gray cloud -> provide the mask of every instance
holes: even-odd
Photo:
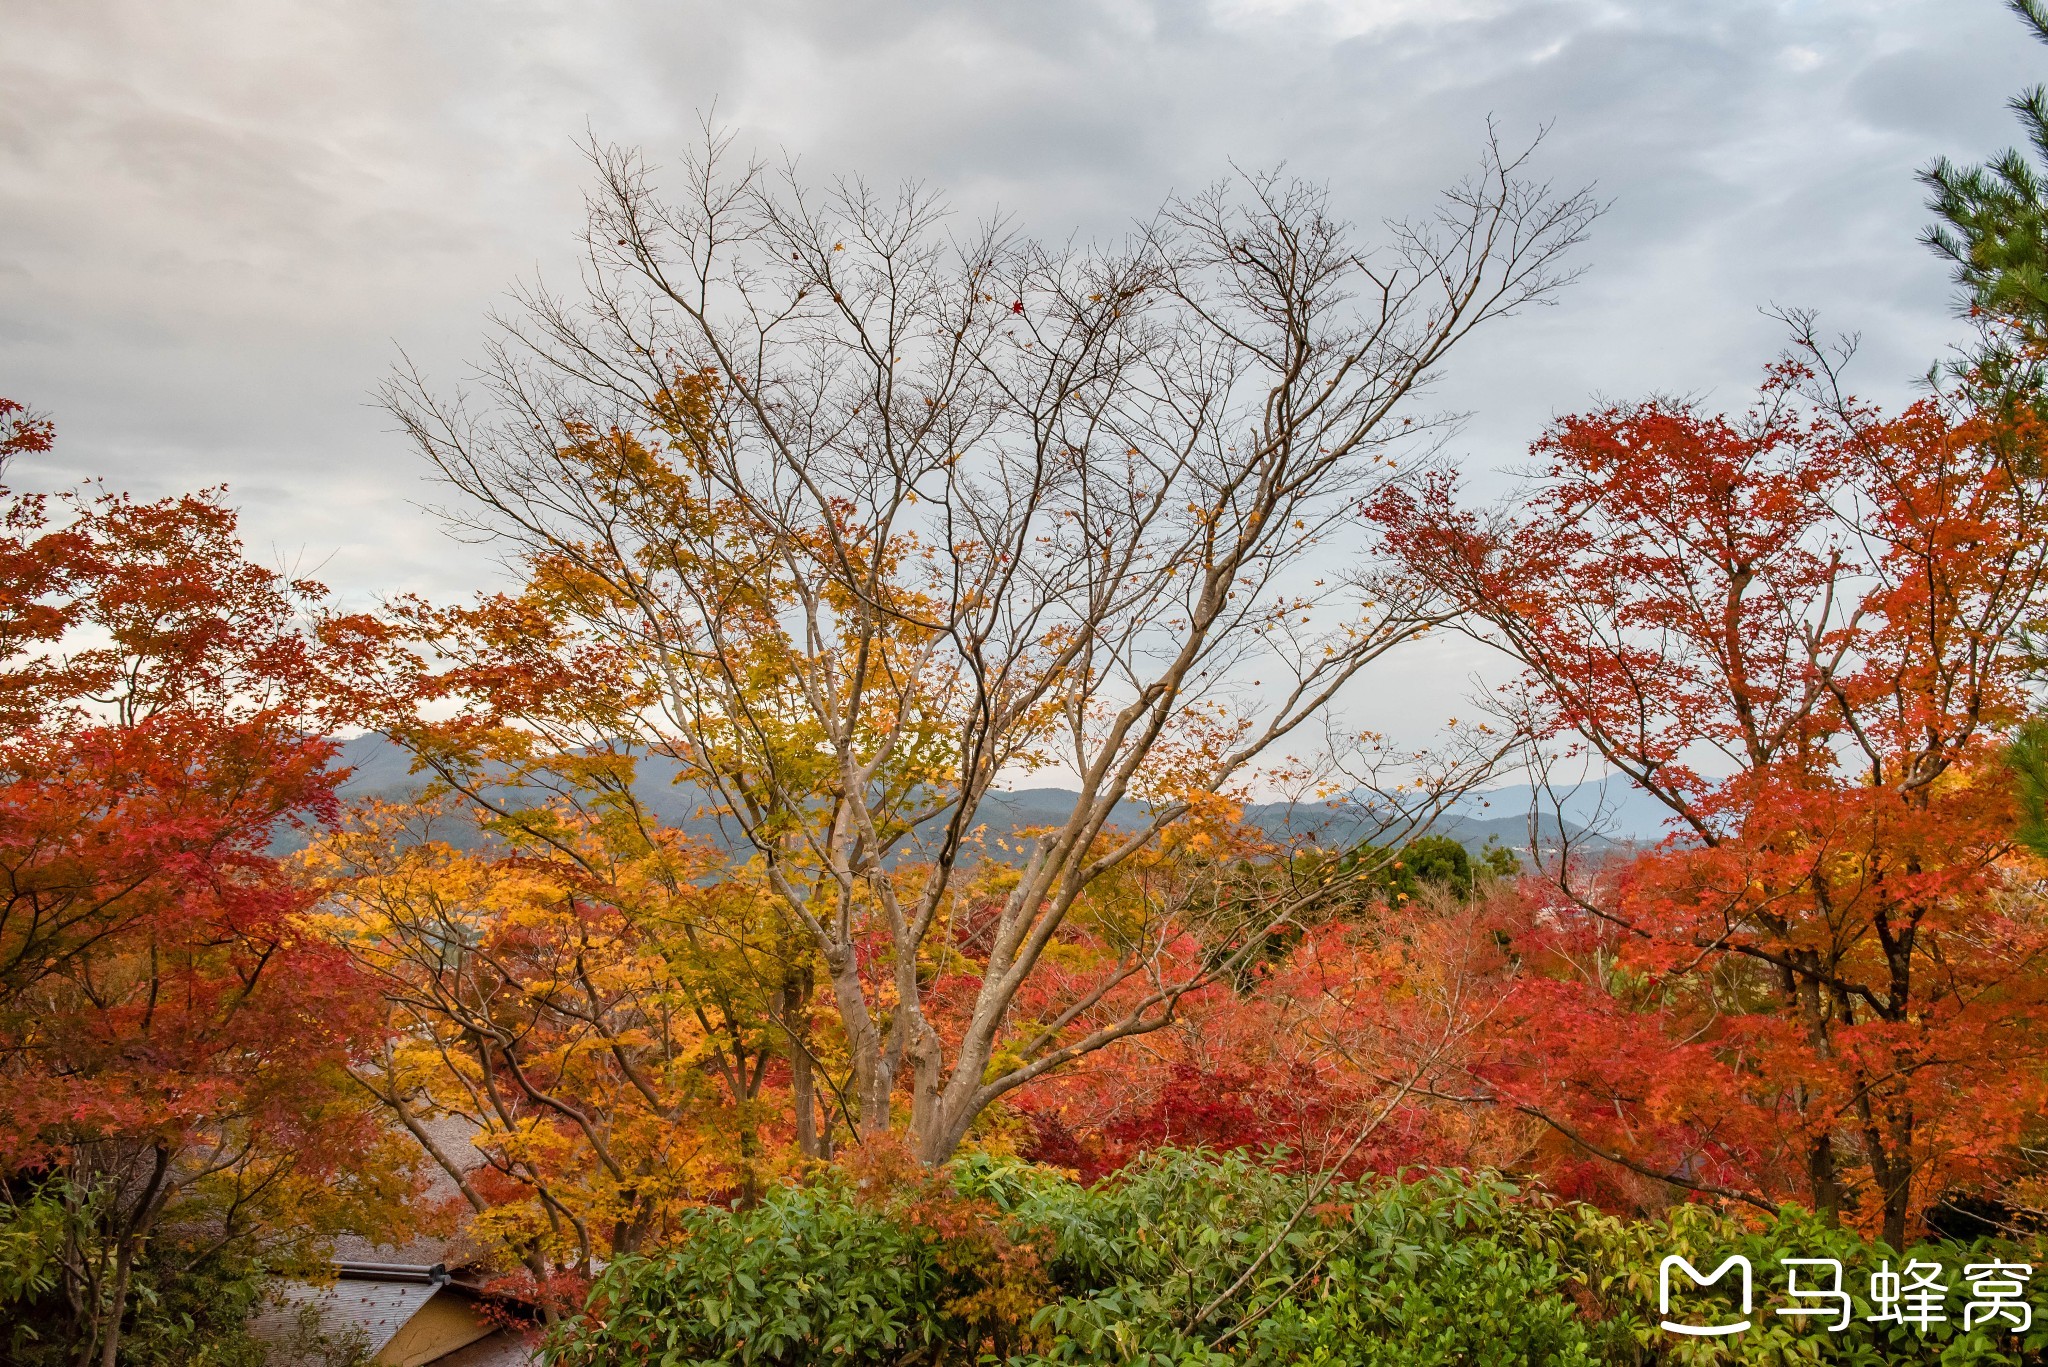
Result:
[[[811,168],[930,180],[971,217],[1002,207],[1045,235],[1114,233],[1170,190],[1207,182],[1234,158],[1322,177],[1361,222],[1414,212],[1473,163],[1489,114],[1512,141],[1551,124],[1540,168],[1562,184],[1594,181],[1615,206],[1583,257],[1591,272],[1560,306],[1503,326],[1468,349],[1441,389],[1444,404],[1474,414],[1460,446],[1478,472],[1511,465],[1546,418],[1602,395],[1699,391],[1736,405],[1780,339],[1759,305],[1805,305],[1866,338],[1861,380],[1871,395],[1896,400],[1956,332],[1942,268],[1913,240],[1925,217],[1913,171],[1939,152],[1979,158],[2012,140],[2003,99],[2048,66],[1996,0],[1004,0],[755,0],[433,0],[318,6],[247,0],[12,0],[0,56],[0,391],[50,410],[61,425],[57,479],[90,473],[148,494],[228,481],[260,551],[315,564],[355,602],[395,589],[459,592],[485,569],[411,506],[432,494],[367,394],[403,348],[431,372],[454,379],[482,333],[482,316],[519,277],[571,278],[583,170],[573,143],[588,129],[664,157],[713,101],[751,145],[800,153]],[[1471,665],[1450,651],[1389,688],[1420,699],[1426,676]]]

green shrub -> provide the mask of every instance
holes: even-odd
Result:
[[[1951,1296],[1951,1320],[1927,1330],[1867,1323],[1866,1275],[1881,1262],[1939,1261],[1948,1286],[1962,1289],[1961,1265],[1995,1257],[2040,1265],[2043,1259],[2011,1244],[1927,1245],[1901,1255],[1789,1208],[1764,1224],[1702,1206],[1676,1207],[1665,1220],[1627,1222],[1481,1174],[1324,1184],[1244,1157],[1161,1152],[1088,1189],[1046,1169],[977,1155],[955,1163],[944,1181],[917,1174],[830,1175],[809,1189],[778,1191],[754,1211],[702,1211],[676,1247],[614,1264],[598,1281],[587,1317],[564,1327],[550,1350],[557,1367],[706,1364],[1120,1364],[1130,1367],[1310,1364],[1314,1367],[1511,1367],[1516,1364],[1856,1364],[1966,1364],[2041,1360],[2048,1322],[2020,1342],[1961,1332],[1961,1296]],[[1658,1267],[1672,1253],[1707,1271],[1735,1252],[1750,1257],[1756,1275],[1752,1329],[1728,1339],[1686,1339],[1659,1328]],[[1782,1256],[1840,1258],[1858,1322],[1837,1335],[1776,1314]],[[1691,1313],[1708,1314],[1727,1298],[1687,1288]]]
[[[162,1229],[145,1247],[134,1273],[119,1357],[122,1367],[264,1367],[267,1349],[247,1332],[247,1320],[263,1296],[268,1273],[262,1264],[221,1243],[211,1231],[174,1228]],[[71,1367],[82,1351],[76,1272],[95,1265],[104,1278],[110,1261],[99,1239],[101,1195],[53,1180],[17,1199],[0,1199],[0,1361],[12,1367]],[[64,1284],[66,1263],[75,1270],[71,1286]]]
[[[1400,1365],[1455,1362],[1487,1367],[1536,1362],[1589,1363],[1587,1334],[1561,1289],[1566,1274],[1557,1260],[1521,1234],[1515,1187],[1499,1181],[1433,1176],[1417,1182],[1331,1186],[1303,1214],[1304,1179],[1275,1172],[1246,1158],[1161,1153],[1082,1196],[1090,1217],[1062,1227],[1052,1274],[1066,1295],[1039,1317],[1054,1343],[1028,1362],[1163,1364],[1279,1363]]]
[[[685,1219],[681,1241],[664,1251],[615,1261],[593,1287],[590,1313],[552,1343],[549,1360],[560,1367],[600,1367],[639,1362],[746,1364],[974,1364],[986,1353],[1004,1359],[1021,1348],[1029,1317],[1046,1302],[1038,1252],[1027,1231],[1014,1237],[989,1203],[952,1187],[944,1177],[886,1167],[861,1174],[829,1173],[816,1187],[777,1190],[751,1210],[704,1209]]]

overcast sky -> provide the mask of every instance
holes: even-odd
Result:
[[[1564,186],[1592,182],[1613,205],[1580,258],[1591,271],[1556,308],[1499,325],[1453,361],[1441,402],[1473,414],[1455,452],[1479,472],[1513,466],[1547,418],[1604,396],[1687,391],[1738,407],[1780,338],[1762,306],[1815,307],[1831,328],[1863,334],[1859,389],[1896,401],[1957,333],[1944,269],[1914,238],[1926,219],[1914,171],[1938,153],[1980,159],[2014,140],[2005,97],[2048,72],[2048,58],[1997,0],[960,0],[411,0],[0,0],[0,389],[57,419],[56,458],[15,481],[49,486],[89,474],[148,495],[226,481],[259,558],[320,572],[353,605],[402,589],[447,596],[477,584],[483,567],[414,506],[433,494],[369,394],[403,348],[429,372],[454,381],[483,334],[483,314],[522,276],[570,280],[584,174],[575,145],[582,134],[642,145],[658,164],[711,105],[755,148],[795,152],[813,169],[930,180],[970,217],[1005,208],[1042,235],[1113,234],[1172,190],[1197,187],[1237,163],[1275,163],[1331,184],[1340,207],[1363,225],[1415,211],[1474,165],[1489,114],[1510,142],[1551,126],[1538,169]],[[1391,687],[1407,709],[1468,659],[1443,651]]]

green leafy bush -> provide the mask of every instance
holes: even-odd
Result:
[[[1037,1239],[983,1197],[908,1163],[881,1163],[864,1169],[832,1172],[811,1188],[777,1190],[751,1210],[702,1209],[686,1219],[681,1242],[661,1252],[614,1261],[592,1290],[591,1311],[551,1345],[550,1361],[560,1367],[601,1367],[638,1362],[746,1364],[976,1363],[986,1354],[1005,1359],[1022,1348],[1029,1318],[1048,1301]],[[1012,1168],[1008,1191],[1025,1181],[1055,1186],[1060,1180],[1038,1170]],[[986,1179],[980,1185],[992,1191],[1004,1182]]]
[[[0,1191],[0,1361],[15,1367],[71,1367],[83,1350],[78,1299],[104,1287],[110,1260],[99,1230],[102,1193],[51,1180],[17,1198]],[[267,1268],[233,1248],[223,1248],[212,1231],[171,1227],[149,1240],[132,1275],[131,1300],[118,1357],[123,1367],[264,1367],[267,1349],[247,1332],[247,1321],[266,1291]]]
[[[1478,1367],[1536,1362],[1589,1363],[1587,1335],[1561,1290],[1566,1273],[1556,1259],[1522,1234],[1513,1186],[1439,1176],[1410,1183],[1332,1186],[1323,1193],[1241,1156],[1206,1158],[1166,1152],[1069,1201],[1084,1213],[1061,1224],[1052,1272],[1065,1295],[1039,1316],[1053,1343],[1033,1363],[1225,1364],[1230,1363],[1374,1364],[1468,1363]],[[1042,1208],[1024,1205],[1018,1214],[1043,1218]]]
[[[809,1189],[779,1191],[753,1211],[701,1211],[678,1246],[614,1264],[598,1282],[587,1316],[562,1328],[550,1350],[556,1367],[706,1364],[1123,1364],[1127,1367],[1310,1364],[1314,1367],[1510,1367],[1514,1364],[1945,1364],[2039,1361],[2048,1323],[2022,1341],[1961,1330],[1961,1297],[1950,1300],[1951,1319],[1925,1328],[1868,1323],[1867,1274],[1881,1263],[1940,1262],[1947,1286],[1963,1288],[1962,1265],[1998,1258],[2041,1265],[2034,1251],[2003,1244],[1921,1246],[1902,1255],[1792,1209],[1763,1224],[1702,1206],[1677,1207],[1664,1220],[1627,1222],[1484,1175],[1326,1183],[1242,1157],[1162,1152],[1088,1189],[1051,1170],[976,1155],[956,1162],[945,1181],[915,1174],[831,1175]],[[1726,1339],[1686,1339],[1659,1327],[1658,1276],[1662,1258],[1675,1253],[1707,1272],[1739,1252],[1756,1272],[1753,1328]],[[1839,1258],[1858,1318],[1840,1334],[1779,1314],[1782,1256]],[[1690,1316],[1734,1310],[1719,1288],[1685,1288]]]

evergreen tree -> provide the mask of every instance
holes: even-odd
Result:
[[[2037,354],[2048,337],[2048,172],[2048,87],[2037,85],[2008,101],[2028,134],[2029,150],[2011,149],[1984,165],[1960,166],[1944,156],[1922,172],[1921,179],[1934,194],[1928,205],[1940,220],[1923,234],[1923,241],[1954,264],[1956,279],[1973,314],[2010,324],[2018,336],[2005,344],[2009,351]],[[2048,0],[2008,0],[2008,5],[2043,42],[2048,42]]]
[[[1955,367],[1956,378],[2009,421],[2020,405],[2032,409],[2037,419],[2048,420],[2048,87],[2036,85],[2008,101],[2028,135],[2029,150],[2010,149],[1987,164],[1964,167],[1942,157],[1920,175],[1933,194],[1928,206],[1940,220],[1923,234],[1923,241],[1951,262],[1971,315],[1980,322],[1982,342],[1965,366]],[[2026,847],[2048,858],[2048,715],[2036,715],[2017,730],[2006,752],[2023,812],[2016,838]],[[2039,475],[2044,464],[2037,449],[2039,424],[2008,424],[2025,449],[2013,452],[2018,467]],[[2048,44],[2048,0],[2007,0],[2008,7],[2029,26],[2036,38]]]

